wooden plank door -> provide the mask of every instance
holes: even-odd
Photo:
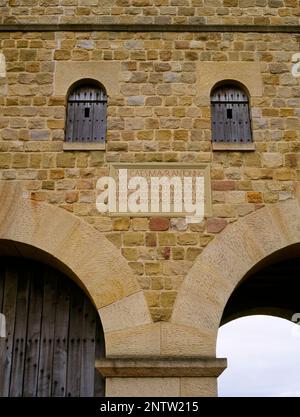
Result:
[[[57,299],[55,323],[54,349],[53,356],[53,373],[52,396],[55,397],[64,397],[66,394],[67,368],[68,358],[68,338],[69,320],[70,298],[70,285],[64,280],[58,280],[57,287]]]
[[[40,265],[32,265],[31,276],[30,302],[28,314],[27,333],[27,340],[25,362],[24,384],[23,391],[23,396],[30,397],[36,397],[38,385],[38,368],[40,351],[41,335],[41,326],[43,302],[44,282],[42,278],[42,269]]]
[[[11,372],[13,352],[14,332],[15,324],[16,306],[17,290],[18,280],[17,269],[13,266],[6,268],[1,264],[1,273],[3,274],[4,284],[2,307],[1,313],[5,315],[6,319],[6,339],[1,339],[0,352],[0,367],[1,371],[0,376],[0,396],[5,397],[9,396],[10,392],[10,388]]]
[[[97,311],[83,291],[71,280],[59,272],[45,265],[34,261],[5,258],[0,258],[0,312],[6,316],[6,338],[0,338],[0,397],[17,396],[35,397],[66,396],[104,396],[104,382],[100,375],[95,372],[95,361],[104,355],[104,341],[102,328]]]

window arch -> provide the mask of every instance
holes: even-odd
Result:
[[[250,115],[249,96],[243,87],[232,82],[228,82],[217,86],[212,90],[211,97],[212,138],[212,142],[222,144],[226,143],[241,144],[247,144],[252,143],[251,116]]]
[[[71,143],[100,143],[104,144],[106,137],[107,100],[107,95],[105,89],[101,86],[90,81],[83,81],[73,87],[70,91],[68,97],[67,107],[66,130],[65,141]]]

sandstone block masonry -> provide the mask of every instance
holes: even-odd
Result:
[[[18,22],[29,23],[97,23],[150,24],[154,23],[159,24],[247,24],[267,25],[290,24],[299,24],[300,9],[298,0],[51,0],[47,1],[41,0],[0,0],[0,23],[14,23]]]
[[[300,83],[291,74],[291,56],[299,50],[299,35],[285,33],[158,33],[102,32],[0,32],[0,50],[6,57],[6,76],[0,79],[0,176],[2,181],[20,182],[32,200],[55,205],[83,219],[113,242],[134,272],[144,292],[154,321],[169,320],[178,288],[200,253],[227,225],[266,205],[293,198],[297,182],[300,178],[300,118]],[[213,216],[198,224],[187,224],[183,218],[116,218],[100,215],[95,208],[95,185],[98,178],[109,173],[110,162],[198,162],[211,164]],[[97,18],[109,21],[201,22],[258,23],[298,22],[299,14],[298,2],[291,0],[273,0],[258,2],[250,0],[198,1],[144,0],[97,2],[91,7],[91,1],[53,1],[45,2],[32,0],[26,8],[21,0],[17,2],[0,2],[2,19],[6,22],[27,21],[33,13],[40,20],[67,22],[79,19],[84,22]],[[108,97],[108,125],[106,151],[63,151],[66,96],[54,94],[56,65],[59,61],[72,62],[114,62],[121,68],[118,88]],[[255,151],[212,151],[211,138],[209,96],[203,96],[197,87],[199,79],[198,64],[204,61],[242,63],[259,62],[263,85],[262,96],[250,97]]]

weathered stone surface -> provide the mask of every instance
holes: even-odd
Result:
[[[222,231],[226,226],[227,225],[227,221],[224,219],[214,218],[212,218],[207,220],[207,232],[210,233],[218,233]]]
[[[0,78],[5,78],[6,76],[6,62],[5,55],[2,53],[0,53]]]
[[[169,229],[170,224],[170,220],[167,218],[166,218],[155,217],[150,219],[149,226],[150,230],[155,231],[165,231]]]
[[[146,396],[153,397],[175,397],[180,396],[180,378],[151,378],[149,381],[149,378],[107,378],[106,396],[129,397],[142,397]]]
[[[182,231],[186,231],[188,227],[188,226],[187,222],[185,218],[173,218],[175,219],[171,219],[171,229],[173,230]]]
[[[196,245],[198,242],[198,235],[195,233],[181,233],[183,234],[178,234],[177,238],[178,244],[183,245]]]
[[[277,168],[283,165],[283,156],[279,153],[263,153],[262,156],[262,165],[263,167],[272,168]]]
[[[65,201],[68,203],[73,203],[77,201],[78,201],[79,195],[78,191],[70,191],[66,193]]]
[[[169,33],[165,36],[154,32],[137,33],[129,32],[92,32],[2,32],[1,51],[5,56],[6,78],[0,76],[0,179],[8,184],[19,183],[27,199],[16,209],[9,192],[5,194],[0,233],[5,241],[17,239],[55,257],[76,275],[99,309],[106,333],[107,354],[122,354],[122,342],[129,355],[147,354],[146,344],[151,355],[193,355],[214,356],[216,334],[222,312],[233,289],[253,266],[275,251],[299,241],[298,208],[292,206],[297,198],[297,185],[300,178],[299,137],[299,87],[290,72],[292,55],[300,47],[296,33]],[[129,7],[124,1],[68,0],[52,0],[47,9],[43,2],[27,2],[26,13],[20,13],[19,2],[12,2],[9,8],[0,7],[0,19],[30,22],[34,13],[34,22],[76,22],[169,23],[258,24],[268,27],[286,22],[290,25],[298,24],[298,2],[294,0],[212,0],[208,8],[202,1],[165,0],[158,5],[151,0],[132,0]],[[97,212],[95,183],[101,177],[110,175],[111,162],[127,163],[159,162],[166,165],[175,162],[185,164],[210,163],[213,209],[200,224],[188,223],[185,218],[115,217]],[[107,135],[104,149],[90,149],[86,146],[70,151],[64,145],[67,94],[73,83],[83,78],[95,80],[104,86],[108,95]],[[241,151],[238,144],[230,150],[212,151],[210,93],[213,86],[225,79],[232,79],[243,84],[250,95],[252,125],[255,150]],[[197,393],[198,381],[180,382],[180,392]],[[174,309],[172,328],[160,331],[151,321],[169,321]],[[214,381],[204,380],[203,393],[214,389]]]
[[[159,234],[158,237],[158,241],[160,246],[175,246],[176,244],[176,234],[172,233],[165,233],[163,234]]]
[[[130,219],[125,217],[120,218],[116,219],[113,222],[113,229],[117,231],[125,231],[129,230],[130,224]]]
[[[128,233],[124,235],[124,246],[134,246],[143,245],[144,243],[144,234],[139,232],[128,232]]]
[[[212,189],[218,191],[223,191],[234,190],[235,188],[235,183],[236,182],[227,180],[222,181],[218,180],[213,180],[212,183]]]
[[[0,216],[2,220],[1,239],[7,239],[28,244],[28,255],[31,247],[41,249],[50,256],[54,257],[73,271],[77,278],[87,290],[98,308],[108,305],[110,310],[117,301],[121,301],[125,297],[125,311],[130,312],[130,294],[136,294],[136,302],[138,299],[142,310],[146,305],[141,292],[139,292],[139,287],[127,265],[113,245],[91,226],[63,210],[41,203],[31,202],[22,198],[21,189],[8,184],[1,186],[1,194],[5,195],[4,203],[2,203]],[[145,323],[150,317],[147,308],[140,318]],[[122,304],[118,304],[117,309],[122,310]],[[106,319],[103,315],[103,323],[105,327]],[[118,323],[118,329],[122,328],[122,324]],[[120,261],[124,265],[120,269]],[[12,223],[11,218],[15,219]]]
[[[262,203],[263,199],[262,198],[262,194],[259,192],[247,192],[247,198],[249,203]]]
[[[1,22],[13,22],[17,21],[32,23],[36,21],[41,22],[62,23],[131,23],[155,23],[160,24],[183,23],[200,24],[211,23],[220,24],[228,22],[233,24],[245,22],[250,24],[257,23],[269,24],[279,22],[283,24],[297,19],[297,0],[270,0],[266,1],[260,0],[216,0],[208,4],[201,2],[175,2],[171,0],[166,0],[158,4],[155,0],[135,0],[130,3],[125,1],[107,0],[59,0],[48,4],[42,1],[26,3],[26,14],[23,3],[13,2],[8,8],[6,4],[1,5]],[[144,44],[141,39],[126,41],[126,50],[140,53],[144,51]],[[77,42],[76,49],[82,48],[89,50],[94,47],[91,40],[82,39]],[[189,41],[179,40],[176,47],[180,50],[188,49]],[[153,46],[150,50],[150,58],[155,59],[157,50]],[[67,44],[62,43],[61,48],[68,52]],[[108,56],[113,52],[104,44]],[[28,43],[19,44],[27,48]],[[120,49],[116,49],[115,53],[120,54]],[[190,51],[187,52],[186,59],[188,59]],[[190,60],[196,59],[192,54]]]
[[[134,218],[132,221],[132,227],[134,231],[143,231],[148,230],[148,219],[146,218]]]

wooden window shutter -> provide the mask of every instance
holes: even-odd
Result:
[[[213,90],[211,97],[212,138],[212,142],[225,143],[247,143],[252,142],[251,120],[248,95],[240,87],[233,85],[223,85]]]
[[[104,90],[98,87],[89,85],[82,85],[72,90],[68,98],[67,110],[66,139],[67,142],[82,142],[86,143],[105,142],[106,136],[107,101],[107,96]]]

